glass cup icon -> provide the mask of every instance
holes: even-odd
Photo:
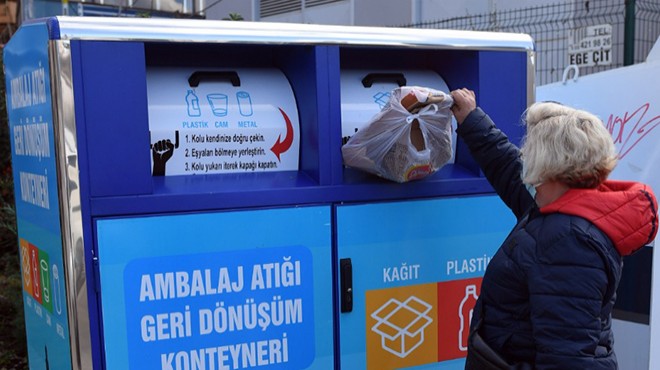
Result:
[[[228,98],[226,94],[216,93],[208,94],[207,97],[213,113],[216,116],[222,117],[227,115]]]

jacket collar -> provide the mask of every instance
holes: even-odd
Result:
[[[593,223],[610,238],[621,255],[626,256],[633,253],[654,239],[658,230],[658,208],[657,201],[650,187],[644,184],[636,182],[618,181],[609,180],[594,189],[584,189],[572,188],[552,203],[540,209],[540,213],[562,213],[582,217]]]

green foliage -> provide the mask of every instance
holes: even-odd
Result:
[[[0,370],[20,370],[27,369],[27,352],[23,305],[22,284],[20,269],[20,262],[18,254],[16,216],[14,204],[14,193],[11,162],[11,152],[9,130],[6,108],[4,74],[4,69],[0,67]]]
[[[228,17],[223,18],[223,20],[238,21],[243,21],[244,19],[242,15],[238,13],[229,13]]]
[[[27,356],[25,326],[23,313],[22,296],[22,283],[20,275],[19,262],[17,256],[10,253],[5,253],[0,258],[0,291],[0,330],[5,334],[0,337],[0,369],[12,370],[27,369]]]

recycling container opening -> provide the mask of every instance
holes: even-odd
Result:
[[[529,57],[528,53],[497,49],[477,50],[466,47],[442,48],[390,48],[368,47],[361,48],[345,46],[339,48],[341,107],[341,145],[345,144],[352,135],[382,109],[393,89],[403,85],[427,87],[448,93],[452,90],[465,87],[476,91],[477,102],[516,143],[523,136],[520,114],[529,103],[529,94],[533,94],[527,86],[530,76],[514,72],[528,69]],[[456,122],[452,119],[452,158],[436,172],[423,179],[397,184],[360,170],[344,166],[336,175],[340,182],[358,192],[367,184],[375,187],[391,186],[382,193],[393,193],[391,188],[406,187],[410,193],[414,193],[422,197],[440,189],[446,194],[475,193],[489,192],[490,188],[466,147],[455,135]],[[367,76],[377,76],[368,85],[363,83]],[[515,93],[525,90],[528,94]]]
[[[281,188],[304,188],[318,186],[323,180],[320,169],[322,152],[318,139],[320,127],[319,111],[324,111],[319,102],[317,59],[315,47],[303,45],[284,46],[231,44],[223,45],[176,44],[124,42],[75,42],[72,48],[93,62],[81,69],[84,98],[89,104],[86,122],[96,128],[90,134],[89,157],[91,162],[100,164],[91,166],[89,170],[101,173],[90,178],[92,194],[98,197],[144,194],[162,195],[201,194],[256,193]],[[105,148],[114,143],[121,143],[123,150],[108,156]],[[124,181],[126,176],[132,178],[131,182]],[[229,200],[237,198],[227,195]]]

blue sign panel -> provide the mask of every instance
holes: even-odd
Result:
[[[469,197],[343,206],[337,207],[337,245],[340,262],[349,260],[352,268],[353,311],[340,314],[341,369],[463,369],[471,312],[480,291],[481,279],[491,258],[514,224],[516,219],[506,206],[495,196]]]
[[[101,220],[97,222],[106,361],[107,368],[118,369],[284,369],[331,368],[332,362],[332,316],[330,207],[302,207],[295,208]]]
[[[58,197],[57,174],[48,52],[48,34],[45,24],[34,24],[21,27],[4,50],[4,61],[14,183],[19,244],[21,259],[25,316],[30,365],[31,369],[71,369],[71,358],[62,249],[62,237],[60,229],[60,209]]]

